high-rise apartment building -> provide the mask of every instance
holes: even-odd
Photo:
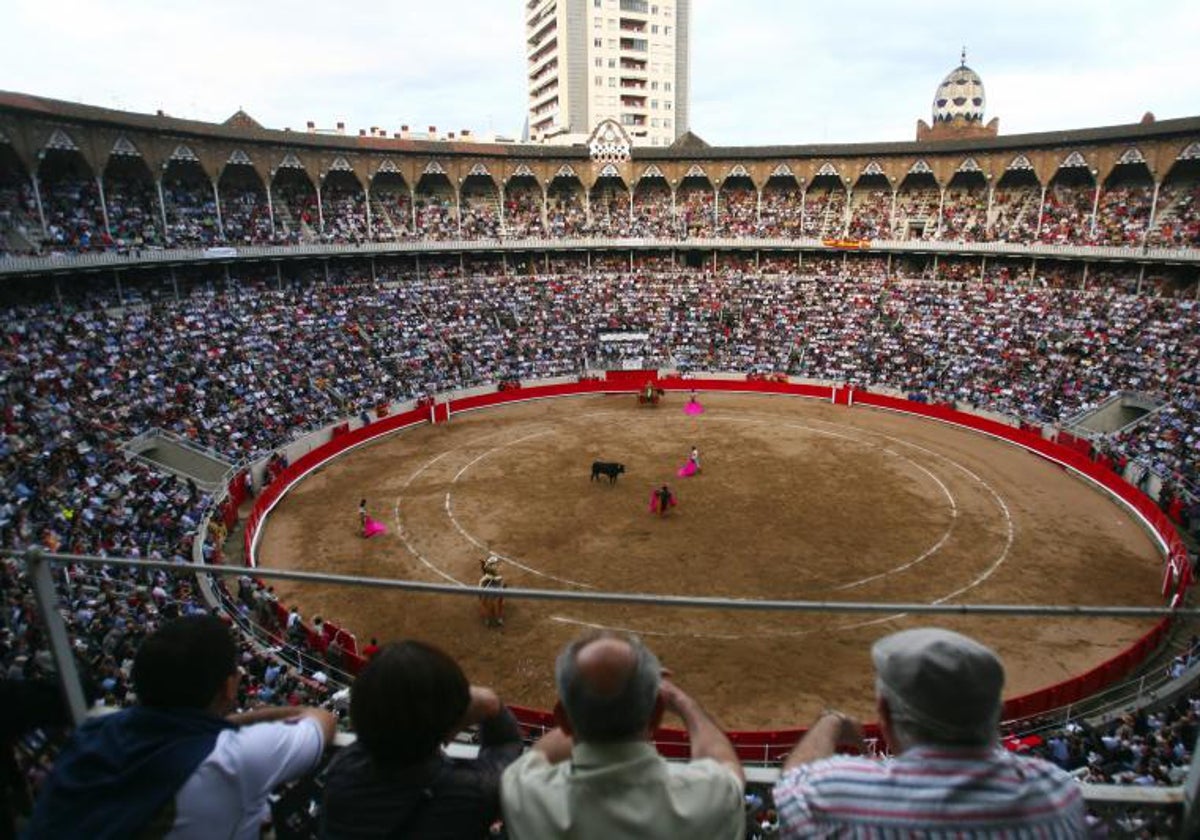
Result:
[[[691,0],[526,0],[526,27],[529,133],[531,141],[580,142],[605,118],[620,123],[636,145],[668,146],[688,129],[689,19]]]

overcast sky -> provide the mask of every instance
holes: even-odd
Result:
[[[988,120],[999,116],[1002,135],[1136,122],[1149,109],[1160,119],[1200,115],[1200,1],[1157,0],[1141,5],[1123,0],[971,0],[953,3],[928,0],[847,0],[837,4],[790,0],[693,0],[691,129],[713,145],[914,140],[916,119],[929,120],[933,92],[944,75],[957,65],[961,46],[986,85]],[[309,119],[326,128],[342,120],[348,129],[409,126],[519,135],[525,115],[523,0],[382,0],[334,3],[305,0],[3,0],[0,60],[0,89],[142,112],[165,111],[174,116],[221,122],[241,106],[267,127],[302,129]]]

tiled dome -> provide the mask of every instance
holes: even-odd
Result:
[[[965,65],[965,50],[962,63],[948,74],[938,86],[933,105],[932,117],[935,125],[960,119],[970,123],[982,123],[986,99],[982,81],[978,74]]]

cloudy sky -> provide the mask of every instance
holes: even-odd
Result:
[[[935,87],[967,46],[968,64],[981,74],[987,90],[987,119],[998,116],[1003,134],[1137,122],[1148,109],[1160,119],[1200,115],[1200,5],[1196,0],[1156,0],[1142,7],[1124,0],[959,0],[846,0],[838,4],[791,0],[692,0],[692,130],[714,145],[913,140],[917,118],[928,119]],[[337,4],[307,0],[4,0],[0,88],[128,110],[220,121],[242,106],[267,127],[301,129],[310,118],[323,128],[344,120],[349,130],[368,127],[492,131],[518,137],[524,118],[523,0],[378,0]]]

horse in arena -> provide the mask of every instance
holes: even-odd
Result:
[[[646,405],[657,406],[665,392],[663,388],[659,387],[652,381],[648,381],[638,394],[638,401],[639,405]]]
[[[592,466],[591,479],[593,481],[599,480],[600,476],[608,476],[611,485],[615,483],[618,475],[625,472],[625,466],[619,463],[594,461]]]

